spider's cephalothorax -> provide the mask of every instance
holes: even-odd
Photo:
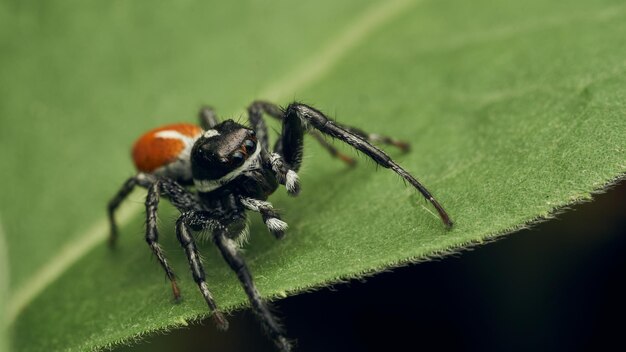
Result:
[[[197,190],[206,198],[216,191],[215,195],[221,194],[226,190],[233,191],[238,190],[240,194],[264,200],[279,186],[272,172],[264,172],[263,163],[267,164],[269,160],[266,151],[259,147],[255,131],[230,120],[226,120],[205,132],[196,142],[191,153],[191,165],[193,180]],[[253,177],[257,182],[251,183],[246,181]],[[264,188],[263,192],[259,194],[259,188]],[[256,183],[263,183],[257,186]]]
[[[206,283],[204,271],[192,231],[205,231],[211,232],[211,238],[225,260],[238,277],[262,325],[280,351],[290,351],[291,345],[254,285],[252,277],[239,251],[240,238],[245,230],[245,214],[246,210],[260,213],[269,231],[279,239],[284,237],[287,225],[266,199],[280,186],[284,185],[290,195],[297,195],[301,189],[297,173],[301,165],[304,132],[309,132],[330,154],[352,166],[355,160],[342,154],[324,139],[325,135],[341,140],[368,156],[381,166],[392,170],[417,189],[433,206],[446,226],[451,228],[452,222],[446,212],[423,185],[371,142],[389,144],[408,152],[408,143],[378,134],[369,134],[361,130],[339,124],[312,107],[298,103],[292,103],[284,110],[269,102],[257,101],[248,107],[250,128],[229,120],[219,123],[212,109],[204,107],[200,113],[200,127],[189,124],[173,124],[149,131],[136,141],[132,155],[139,174],[129,178],[109,204],[108,212],[111,225],[110,244],[114,244],[117,237],[117,229],[113,213],[136,185],[148,189],[146,200],[146,241],[159,261],[171,283],[174,297],[179,300],[180,294],[174,273],[158,243],[157,210],[160,196],[167,198],[182,214],[176,222],[177,237],[187,256],[193,277],[211,311],[218,327],[226,330],[228,323],[218,309]],[[282,131],[271,152],[263,112],[282,122]]]

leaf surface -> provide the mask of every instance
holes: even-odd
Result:
[[[270,199],[290,224],[289,237],[279,242],[273,240],[255,214],[251,214],[251,240],[244,252],[261,291],[268,296],[278,296],[441,254],[509,232],[573,202],[584,200],[626,171],[626,8],[621,1],[487,1],[319,2],[295,5],[288,1],[210,4],[188,0],[162,6],[151,2],[3,2],[0,8],[2,56],[0,60],[0,144],[3,162],[0,206],[9,254],[10,294],[8,315],[13,325],[13,345],[17,351],[97,349],[154,331],[181,325],[208,313],[174,238],[175,211],[164,205],[161,214],[162,243],[180,278],[184,300],[175,306],[162,272],[142,240],[142,214],[127,209],[129,221],[122,229],[119,249],[111,252],[102,241],[106,237],[105,202],[132,172],[127,149],[142,131],[171,121],[192,121],[199,104],[210,103],[223,115],[246,118],[241,109],[255,98],[275,99],[283,105],[296,98],[314,105],[344,123],[412,142],[410,155],[388,149],[391,156],[430,188],[455,220],[455,228],[447,232],[416,191],[404,186],[397,176],[360,158],[359,168],[347,169],[310,140],[306,144],[302,196],[293,199],[280,190]],[[238,283],[209,242],[202,245],[209,284],[222,308],[230,309],[246,303]],[[144,194],[136,193],[129,202],[138,210]]]

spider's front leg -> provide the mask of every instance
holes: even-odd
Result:
[[[260,213],[265,224],[269,231],[278,239],[284,238],[285,232],[288,228],[288,224],[280,219],[279,214],[275,212],[271,203],[270,202],[244,197],[240,197],[239,199],[241,203],[246,209]]]
[[[249,119],[251,124],[257,133],[263,136],[264,145],[269,150],[267,146],[267,129],[261,114],[265,113],[282,122],[284,119],[284,111],[278,105],[265,101],[259,100],[254,102],[248,107]],[[411,149],[409,143],[378,133],[367,133],[357,128],[334,123],[348,131],[359,136],[363,139],[375,143],[379,143],[393,146],[399,148],[402,152],[407,152]],[[315,138],[321,146],[329,152],[331,156],[338,158],[350,166],[357,164],[355,159],[342,153],[331,144],[327,142],[322,133],[317,130],[308,130],[307,132]],[[283,141],[279,140],[275,146],[275,151],[281,154]]]
[[[284,113],[282,109],[277,105],[266,101],[259,100],[253,102],[248,108],[249,118],[250,124],[257,134],[258,137],[264,147],[269,151],[269,147],[267,133],[267,128],[263,119],[263,113],[264,113],[282,122]],[[326,141],[318,131],[313,130],[308,132],[318,141],[318,143],[334,157],[338,158],[350,166],[356,165],[356,160],[342,153],[332,145]],[[280,140],[275,146],[275,151],[279,153],[282,147]]]
[[[258,142],[266,151],[270,151],[269,144],[267,127],[263,118],[263,112],[282,121],[282,110],[277,105],[262,101],[255,101],[248,107],[249,121],[252,128],[255,132]],[[269,162],[278,182],[286,187],[289,195],[295,196],[299,194],[300,190],[300,185],[298,176],[295,170],[291,169],[284,161],[280,153],[274,152],[269,155]]]
[[[252,306],[253,310],[260,320],[264,328],[281,352],[286,352],[291,351],[291,344],[285,336],[276,318],[271,312],[264,300],[261,297],[254,283],[249,270],[243,258],[239,252],[238,247],[235,241],[229,233],[227,226],[217,226],[213,232],[213,240],[223,257],[230,267],[236,274]]]
[[[306,128],[313,128],[325,134],[338,139],[350,145],[368,156],[381,166],[392,170],[416,188],[433,206],[437,211],[444,225],[449,228],[453,224],[447,213],[427,189],[415,178],[391,159],[386,153],[371,144],[361,136],[364,132],[356,133],[349,128],[337,124],[319,111],[309,106],[299,103],[291,103],[285,111],[282,134],[283,148],[282,155],[286,162],[296,170],[301,162],[302,156],[302,136]]]

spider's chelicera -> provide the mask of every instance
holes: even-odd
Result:
[[[176,222],[176,235],[187,256],[193,277],[211,311],[218,328],[227,329],[228,322],[218,308],[205,281],[205,274],[193,235],[193,231],[209,231],[212,240],[225,260],[238,277],[260,322],[280,351],[289,351],[291,346],[277,321],[255,287],[252,277],[238,249],[241,243],[240,237],[246,230],[246,210],[258,212],[270,232],[279,239],[284,236],[287,225],[266,199],[282,184],[289,194],[295,196],[301,191],[297,172],[301,166],[304,134],[308,132],[332,155],[351,165],[354,160],[338,151],[324,139],[325,135],[341,140],[373,159],[378,165],[392,170],[416,188],[434,206],[445,226],[453,226],[449,216],[425,187],[381,150],[369,142],[389,144],[408,152],[408,144],[383,135],[366,133],[361,130],[339,124],[312,107],[294,102],[285,109],[264,101],[256,101],[248,107],[250,128],[228,119],[220,123],[212,109],[205,107],[200,112],[200,127],[192,124],[174,124],[155,129],[143,135],[133,146],[133,159],[139,174],[127,180],[108,207],[111,230],[110,244],[115,244],[118,232],[113,213],[136,185],[146,189],[146,241],[163,268],[170,281],[175,299],[181,298],[174,273],[158,243],[157,208],[161,195],[168,200],[182,213]],[[282,121],[282,131],[271,152],[266,126],[263,117],[264,113]]]

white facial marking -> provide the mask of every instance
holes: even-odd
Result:
[[[262,168],[261,167],[260,153],[262,148],[257,147],[255,151],[244,163],[244,164],[234,170],[223,176],[219,179],[215,180],[200,180],[194,179],[194,183],[198,191],[205,192],[209,192],[214,190],[228,183],[243,173],[253,170]]]
[[[221,135],[220,134],[217,130],[213,129],[209,129],[211,130],[208,130],[203,134],[204,138],[209,138],[217,136]]]

